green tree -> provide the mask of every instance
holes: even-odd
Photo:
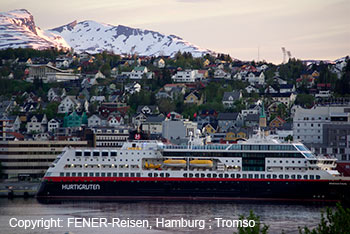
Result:
[[[240,215],[240,220],[254,220],[255,222],[255,226],[253,227],[238,227],[238,232],[234,234],[267,234],[268,232],[267,233],[269,226],[265,224],[264,224],[260,221],[260,217],[254,214],[253,211],[250,211],[249,215],[247,217],[241,216]]]
[[[314,103],[315,99],[312,95],[306,94],[298,94],[296,98],[296,99],[295,103],[304,107],[312,107]]]
[[[58,108],[59,102],[51,102],[49,103],[48,103],[46,107],[44,112],[46,115],[48,120],[49,120],[56,117],[57,115]]]
[[[302,228],[299,227],[299,233],[302,234],[349,234],[350,232],[350,209],[348,208],[343,208],[340,203],[337,203],[336,207],[334,210],[330,208],[326,208],[326,212],[322,212],[321,216],[321,220],[317,227],[311,230],[310,229],[306,227]]]

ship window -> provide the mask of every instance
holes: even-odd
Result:
[[[265,174],[260,174],[260,178],[263,179],[265,179]]]
[[[131,177],[135,177],[135,173],[131,173],[130,176]]]
[[[257,174],[255,174],[254,177],[255,179],[259,179],[259,175]]]
[[[268,150],[268,145],[260,145],[260,150]]]
[[[204,178],[205,176],[205,174],[203,173],[201,173],[201,177]]]
[[[101,173],[101,176],[104,177],[106,176],[106,173]]]
[[[247,178],[247,175],[245,174],[243,174],[243,178]]]
[[[136,177],[141,177],[141,173],[136,173]],[[166,173],[167,177],[168,177],[168,175],[170,174]]]
[[[277,175],[273,174],[275,175],[272,175],[273,179],[277,179]]]
[[[64,176],[64,172],[61,172],[60,175],[61,176],[63,177]]]
[[[158,174],[156,173],[153,174],[154,177],[158,177]]]
[[[251,148],[251,150],[259,150],[259,145],[252,145]]]
[[[294,179],[297,177],[295,175],[291,175],[291,178]]]
[[[76,175],[76,173],[74,171],[72,174],[72,177],[75,177]]]
[[[320,179],[321,177],[318,175],[316,175],[316,179]]]
[[[269,179],[271,179],[271,174],[268,174],[267,177]]]
[[[241,178],[241,174],[237,174],[236,178],[237,176],[237,178]]]
[[[82,156],[82,152],[80,151],[76,151],[75,154],[75,156]]]
[[[223,174],[219,174],[219,178],[223,178]]]
[[[279,175],[279,179],[283,179],[283,175]]]
[[[217,178],[217,174],[213,174],[213,178]]]
[[[100,152],[98,151],[94,151],[93,154],[93,156],[100,156]]]
[[[129,173],[125,173],[125,177],[129,177]],[[155,175],[156,175],[156,174],[155,173]]]
[[[312,179],[314,179],[314,175],[310,175],[310,179],[314,180]]]
[[[70,173],[68,171],[66,174],[66,177],[69,177],[70,175]]]
[[[229,174],[225,174],[225,178],[229,178]]]
[[[211,174],[207,174],[207,178],[211,178]]]
[[[303,179],[308,179],[308,177],[309,176],[305,175],[304,174]]]
[[[95,173],[95,176],[98,177],[100,176],[100,173]]]
[[[110,156],[115,156],[113,157],[117,156],[117,152],[115,151],[111,151],[110,154]]]
[[[102,151],[102,156],[108,156],[108,152],[104,151],[103,153]]]
[[[123,173],[119,173],[119,177],[123,177]]]
[[[231,174],[231,178],[235,178],[235,174]]]
[[[152,173],[148,173],[148,176],[151,177],[152,177]]]
[[[113,177],[117,177],[117,173],[113,173]]]
[[[301,175],[297,175],[297,179],[301,179],[303,177]]]
[[[191,173],[189,173],[189,178],[192,178],[193,176],[193,174]]]
[[[88,173],[86,171],[84,174],[84,177],[87,177],[88,175]]]
[[[84,156],[91,156],[91,152],[89,151],[84,151]]]
[[[248,178],[251,179],[253,178],[253,174],[248,174]]]

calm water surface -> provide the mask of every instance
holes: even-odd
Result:
[[[298,233],[298,226],[314,227],[319,223],[321,215],[321,210],[325,209],[325,205],[306,204],[293,204],[251,203],[247,202],[243,203],[231,202],[220,203],[206,202],[159,202],[153,201],[131,202],[79,202],[67,201],[55,204],[44,204],[40,203],[35,199],[18,199],[11,200],[5,199],[0,199],[0,233],[36,233],[40,234],[47,233],[61,234],[68,233],[92,233],[96,234],[101,233],[200,233],[232,233],[236,230],[232,228],[217,228],[215,218],[231,219],[238,219],[239,215],[248,215],[250,210],[261,217],[262,221],[270,226],[269,233],[281,233],[282,229],[287,233]],[[111,221],[112,218],[149,220],[153,229],[141,228],[122,228],[114,227],[92,228],[67,228],[67,219],[72,217],[81,218],[95,218],[104,217]],[[38,228],[34,230],[26,230],[19,228],[11,228],[9,224],[9,220],[14,217],[20,219],[42,219],[59,218],[63,219],[63,227],[52,228],[48,230],[42,228]],[[167,228],[155,227],[155,222],[156,218],[193,220],[196,219],[206,220],[206,227],[203,231],[197,228]],[[210,225],[213,229],[208,229]]]

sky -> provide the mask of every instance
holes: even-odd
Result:
[[[201,47],[221,53],[229,54],[234,58],[242,60],[265,60],[269,62],[281,63],[283,59],[281,47],[285,47],[297,59],[314,59],[333,60],[350,54],[350,0],[220,0],[83,0],[61,0],[57,1],[37,0],[0,0],[0,11],[7,11],[15,9],[26,9],[32,13],[37,26],[43,29],[48,29],[60,26],[74,21],[92,20],[113,25],[123,25],[156,31],[166,34],[173,34]]]

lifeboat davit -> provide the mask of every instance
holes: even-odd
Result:
[[[177,160],[167,159],[169,160],[165,160],[163,163],[164,166],[171,167],[186,167],[186,160]]]
[[[190,163],[191,166],[194,167],[202,167],[209,168],[213,167],[213,161],[209,160],[191,160]]]

